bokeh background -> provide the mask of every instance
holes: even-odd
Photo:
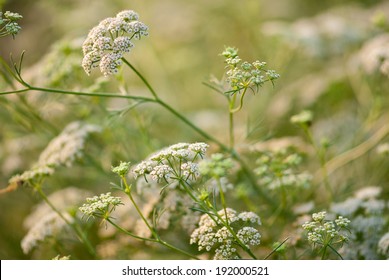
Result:
[[[36,85],[73,90],[84,89],[113,92],[123,89],[137,95],[147,94],[146,90],[134,74],[125,69],[115,78],[104,79],[97,71],[89,77],[84,74],[80,65],[82,57],[80,47],[90,29],[103,19],[125,9],[131,9],[140,13],[140,20],[150,27],[150,36],[138,42],[128,58],[149,80],[161,97],[201,127],[227,143],[228,116],[226,100],[202,84],[213,76],[222,78],[224,71],[223,58],[219,56],[225,45],[237,47],[242,58],[251,61],[258,59],[266,62],[281,75],[275,86],[264,86],[259,95],[247,96],[244,112],[237,114],[236,136],[238,150],[268,139],[288,136],[302,137],[301,131],[290,123],[290,117],[304,109],[310,109],[314,114],[313,132],[316,139],[327,138],[331,144],[328,158],[332,158],[363,143],[389,122],[388,103],[389,73],[379,67],[389,58],[389,33],[389,1],[368,0],[320,1],[298,0],[275,0],[271,1],[253,0],[234,1],[230,0],[194,1],[167,0],[163,1],[109,0],[1,0],[0,7],[3,12],[8,10],[22,14],[22,30],[14,40],[10,37],[0,38],[0,54],[7,62],[11,53],[16,60],[24,50],[24,78]],[[31,167],[47,144],[55,136],[71,121],[81,120],[104,125],[104,133],[92,137],[86,148],[86,156],[76,165],[49,179],[45,185],[49,193],[73,185],[96,194],[106,191],[114,177],[110,171],[111,165],[123,159],[134,162],[139,161],[157,148],[179,142],[202,141],[201,137],[163,110],[152,105],[145,105],[122,116],[114,113],[125,105],[121,101],[31,93],[21,96],[0,97],[0,187],[6,187],[10,177]],[[377,155],[376,148],[389,139],[386,133],[355,159],[331,174],[332,183],[337,189],[341,200],[362,186],[378,185],[383,188],[383,197],[389,198],[389,158]],[[38,257],[23,254],[19,244],[26,231],[22,223],[40,198],[29,189],[21,188],[16,191],[0,196],[0,259],[25,259]],[[317,162],[306,163],[307,169],[313,172],[319,167]],[[9,88],[4,80],[0,78],[0,91]],[[380,36],[385,39],[373,45],[372,40]],[[380,60],[372,58],[374,51],[379,53]],[[160,258],[156,255],[142,258]]]

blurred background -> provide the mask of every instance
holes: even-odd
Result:
[[[266,1],[258,0],[139,1],[133,0],[0,0],[1,11],[11,11],[24,15],[19,24],[23,29],[13,40],[11,36],[0,38],[0,55],[9,63],[10,52],[15,60],[25,51],[23,66],[24,78],[32,84],[52,88],[112,92],[124,90],[135,95],[147,95],[146,89],[132,72],[125,68],[116,78],[103,78],[97,71],[90,76],[85,75],[80,65],[82,58],[81,45],[89,31],[103,19],[126,9],[134,9],[149,28],[149,36],[139,41],[127,57],[144,75],[162,98],[202,128],[227,143],[228,116],[226,100],[202,84],[214,77],[222,79],[224,71],[223,57],[218,56],[226,45],[238,48],[241,59],[267,61],[269,69],[275,69],[281,76],[274,86],[265,85],[259,94],[248,96],[244,110],[236,116],[237,149],[243,150],[269,139],[291,136],[304,138],[302,132],[290,123],[290,117],[306,108],[314,113],[313,132],[316,140],[327,139],[331,145],[328,154],[329,159],[356,147],[375,135],[374,141],[346,165],[331,174],[332,183],[338,190],[340,201],[362,186],[377,185],[383,187],[383,197],[389,198],[389,158],[377,154],[376,148],[389,141],[387,133],[375,134],[389,122],[388,80],[389,76],[389,1],[368,0],[320,1],[298,0],[293,1],[281,0]],[[202,141],[201,137],[163,110],[153,105],[145,105],[122,115],[118,114],[125,106],[124,101],[55,95],[36,92],[23,95],[0,97],[0,187],[6,187],[10,177],[31,167],[47,144],[55,136],[70,122],[80,120],[102,125],[105,130],[87,142],[85,156],[78,164],[47,180],[46,186],[48,194],[71,185],[96,194],[107,190],[114,177],[110,171],[110,166],[121,160],[137,162],[158,148],[178,142]],[[48,258],[48,255],[24,255],[20,247],[20,242],[26,232],[22,222],[39,201],[39,197],[29,189],[21,188],[0,196],[0,259]],[[305,168],[314,173],[319,166],[317,162],[308,162]],[[0,79],[0,91],[10,90],[4,79]],[[139,258],[159,258],[159,255],[149,256],[139,255]]]

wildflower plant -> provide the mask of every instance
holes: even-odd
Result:
[[[312,214],[312,221],[306,222],[302,225],[303,228],[306,232],[308,241],[315,247],[313,248],[318,248],[321,254],[321,258],[323,259],[327,258],[328,252],[330,250],[334,253],[341,259],[343,259],[339,253],[336,248],[342,246],[349,241],[348,227],[350,223],[350,220],[342,216],[338,216],[335,220],[330,220],[326,219],[327,213],[325,211]]]
[[[221,81],[216,80],[209,84],[205,84],[219,93],[223,94],[228,99],[229,117],[229,130],[230,146],[234,148],[234,114],[238,112],[243,108],[244,100],[247,91],[253,92],[254,94],[258,92],[261,87],[267,82],[271,82],[274,87],[274,81],[276,80],[281,76],[274,70],[270,70],[266,68],[267,63],[258,61],[259,60],[252,62],[242,61],[238,54],[238,49],[233,47],[225,47],[224,51],[220,54],[225,58],[226,69],[225,76],[227,86]]]
[[[296,253],[303,238],[308,240],[301,245],[311,244],[321,258],[388,258],[387,214],[387,201],[377,198],[377,189],[357,193],[343,202],[333,202],[351,183],[345,187],[337,174],[330,178],[335,172],[372,150],[382,156],[387,154],[386,140],[389,130],[385,117],[382,127],[373,132],[374,121],[386,104],[384,99],[375,100],[376,110],[368,113],[369,117],[359,135],[352,142],[372,136],[359,146],[337,156],[329,154],[329,142],[324,139],[317,143],[314,126],[318,125],[315,104],[317,96],[293,100],[289,87],[285,96],[283,88],[275,98],[283,101],[276,104],[277,110],[267,104],[254,114],[256,119],[264,119],[261,113],[271,112],[272,121],[282,123],[282,128],[275,126],[263,134],[261,122],[253,129],[249,119],[244,141],[236,143],[234,138],[244,130],[243,122],[235,128],[235,122],[242,120],[244,104],[258,98],[258,94],[268,85],[275,87],[280,75],[261,60],[243,60],[237,48],[228,46],[220,53],[224,60],[224,73],[222,78],[205,84],[225,99],[226,129],[217,133],[203,128],[192,115],[182,113],[165,100],[156,87],[132,63],[130,53],[137,41],[149,35],[149,29],[134,10],[125,10],[99,22],[81,41],[64,42],[56,46],[43,62],[48,65],[43,79],[36,79],[35,68],[24,69],[24,51],[17,61],[11,56],[11,64],[0,58],[0,74],[6,84],[0,93],[0,100],[20,115],[31,118],[26,126],[38,134],[43,127],[52,139],[36,158],[34,165],[25,164],[10,168],[8,187],[0,190],[0,195],[25,187],[37,194],[47,207],[38,206],[25,221],[27,233],[21,243],[23,253],[40,258],[38,247],[48,244],[55,248],[44,257],[71,255],[75,259],[80,256],[68,249],[67,242],[83,248],[85,258],[163,258],[167,251],[177,255],[169,256],[193,259],[248,259],[301,257]],[[167,117],[171,117],[190,131],[179,136],[170,137],[167,127],[179,127],[171,120],[152,131],[144,121],[144,115],[151,123],[155,112],[137,110],[144,105],[158,107],[169,115],[158,112],[158,125]],[[72,107],[71,113],[53,120],[45,108],[38,106],[43,99],[55,100],[59,96],[69,96],[62,108]],[[7,12],[0,15],[0,36],[15,35],[21,30],[17,23],[22,18],[19,14]],[[61,187],[58,183],[66,182],[73,180],[94,192],[73,192],[73,198],[68,200],[64,190],[55,196],[45,193]],[[324,212],[315,213],[307,223],[294,223],[296,216],[312,212],[317,203],[337,214],[336,218]],[[310,148],[302,138],[284,136],[293,125],[303,130],[316,155],[311,163]],[[146,89],[130,86],[124,71],[115,79],[121,69],[130,70]],[[99,155],[90,155],[86,145],[90,134],[99,134],[92,146],[100,145]],[[311,108],[291,117],[285,113],[289,106]],[[53,122],[72,119],[59,134]],[[369,99],[370,92],[354,96],[361,103]],[[286,139],[297,141],[292,145],[274,148]],[[352,82],[351,74],[347,87],[366,89]],[[90,76],[94,68],[99,68],[102,77]],[[107,176],[110,170],[115,178],[109,187]],[[276,57],[292,68],[294,64],[283,60],[284,54]],[[7,163],[0,156],[0,170]],[[319,160],[320,169],[315,172],[315,160]],[[161,132],[165,135],[158,140],[153,137]],[[324,194],[319,188],[323,182],[326,188]],[[333,85],[326,85],[330,91],[338,88]],[[78,81],[80,74],[90,78]],[[111,118],[112,106],[117,118]],[[73,107],[82,103],[82,110]],[[0,154],[7,150],[0,146]],[[355,169],[350,169],[350,174],[356,174]],[[72,121],[79,117],[84,121]],[[114,82],[119,82],[116,91]],[[35,121],[43,126],[34,126]]]

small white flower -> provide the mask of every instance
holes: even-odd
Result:
[[[154,181],[159,181],[163,179],[169,179],[173,172],[173,170],[170,166],[166,165],[156,165],[150,173],[151,176]]]
[[[153,169],[156,165],[156,163],[151,161],[145,160],[147,161],[143,161],[137,165],[135,167],[132,171],[134,175],[135,179],[139,177],[140,176],[144,176],[145,174],[149,174]]]

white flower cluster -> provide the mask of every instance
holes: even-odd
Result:
[[[346,199],[345,201],[332,204],[331,209],[332,211],[341,215],[348,216],[352,215],[357,214],[357,211],[362,210],[363,213],[368,215],[373,214],[381,215],[385,208],[386,208],[385,201],[377,199],[380,194],[382,190],[380,187],[374,186],[370,186],[361,189],[356,192],[353,196]]]
[[[37,181],[41,181],[42,179],[51,175],[55,172],[54,168],[49,166],[40,166],[33,168],[24,172],[21,174],[16,175],[10,178],[9,183],[10,185],[14,184],[18,184],[20,183],[22,184],[26,182]]]
[[[389,232],[386,233],[386,234],[382,236],[378,243],[378,253],[382,254],[384,256],[388,259],[389,259]]]
[[[80,122],[76,121],[69,124],[65,128],[59,135],[50,142],[46,148],[41,154],[38,161],[38,166],[50,166],[55,167],[63,165],[64,166],[70,167],[76,159],[80,158],[85,145],[85,141],[89,134],[96,132],[100,132],[101,128],[96,125],[87,124]]]
[[[344,247],[342,248],[341,253],[344,258],[351,259],[379,259],[382,257],[379,253],[379,242],[382,237],[387,231],[387,219],[385,216],[385,211],[389,208],[389,204],[384,200],[379,198],[383,188],[376,186],[368,186],[359,190],[352,196],[341,202],[333,203],[331,207],[331,211],[340,215],[349,217],[353,220],[349,227],[352,234],[350,237],[350,246]]]
[[[21,242],[21,246],[24,253],[27,254],[36,247],[39,243],[44,241],[47,237],[54,237],[58,235],[63,233],[66,229],[67,225],[65,221],[55,212],[52,212],[38,220],[34,225],[28,232],[22,240]],[[71,216],[67,213],[63,213],[66,219],[71,222],[72,220]]]
[[[83,49],[84,57],[82,63],[85,72],[89,75],[92,69],[100,66],[100,70],[105,76],[113,74],[117,72],[120,65],[123,54],[129,52],[134,45],[133,43],[133,39],[138,40],[143,36],[148,36],[148,27],[142,22],[138,21],[139,17],[137,13],[131,10],[127,10],[120,12],[114,17],[107,18],[103,20],[95,27],[90,31],[83,45]]]
[[[342,243],[347,242],[349,238],[347,234],[343,233],[343,230],[347,228],[350,222],[347,218],[340,216],[334,221],[329,221],[325,219],[327,214],[324,210],[323,212],[315,213],[311,216],[313,221],[303,223],[302,228],[307,231],[308,241],[316,245],[326,245],[329,243]]]
[[[376,37],[368,41],[362,48],[359,53],[358,58],[362,67],[367,73],[371,74],[379,70],[383,74],[389,76],[389,34],[384,34]]]
[[[316,57],[330,57],[345,53],[350,47],[355,46],[362,42],[369,34],[368,30],[371,26],[370,19],[365,10],[354,8],[347,6],[347,14],[343,9],[326,11],[309,18],[301,18],[293,22],[279,21],[273,21],[265,22],[262,26],[262,30],[265,35],[277,37],[281,39],[291,47],[296,48],[301,51],[306,55]]]
[[[286,187],[305,188],[309,187],[312,180],[312,175],[307,172],[299,172],[297,169],[302,159],[298,154],[290,152],[286,149],[275,151],[261,151],[257,161],[258,167],[254,171],[259,178],[259,182],[272,190],[278,189],[281,187]]]
[[[195,161],[200,158],[203,158],[209,145],[205,143],[197,142],[199,143],[180,143],[172,145],[152,155],[147,159],[139,163],[132,169],[135,179],[142,176],[147,180],[147,175],[150,175],[152,180],[159,182],[164,181],[168,182],[169,178],[181,178],[185,180],[194,179],[199,176],[198,165]]]
[[[58,166],[65,166],[70,167],[76,159],[81,158],[87,136],[91,133],[96,132],[100,132],[101,128],[95,125],[86,124],[79,122],[72,122],[55,138],[51,141],[45,149],[40,155],[38,161],[33,168],[22,173],[14,176],[9,180],[9,184],[16,184],[28,182],[28,183],[35,182],[39,182],[44,178],[53,174]]]
[[[388,156],[389,154],[389,142],[388,142],[381,144],[377,146],[376,151],[377,153],[381,155],[385,155]]]
[[[91,198],[86,198],[86,202],[83,206],[78,209],[87,216],[90,217],[108,218],[109,214],[113,211],[114,211],[117,206],[122,204],[121,199],[120,197],[113,197],[110,192],[109,192],[105,194],[101,194],[100,196],[95,196]]]
[[[218,211],[218,215],[213,218],[207,214],[202,215],[199,222],[199,227],[194,230],[191,235],[190,244],[197,244],[199,251],[204,250],[208,251],[215,250],[214,259],[231,259],[238,258],[236,245],[237,243],[233,235],[226,225],[227,220],[230,228],[232,228],[236,233],[236,235],[244,245],[248,247],[260,244],[260,238],[261,236],[257,229],[249,225],[261,225],[260,217],[252,212],[243,212],[239,214],[234,210],[229,208]]]

